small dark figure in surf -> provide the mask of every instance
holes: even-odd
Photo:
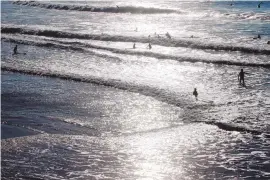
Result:
[[[259,33],[258,36],[253,38],[254,39],[261,39],[261,35]]]
[[[148,44],[148,45],[149,50],[150,49],[152,48],[151,43]]]
[[[258,5],[258,8],[260,8],[262,3],[261,1]]]
[[[244,77],[245,72],[244,72],[242,68],[240,72],[238,75],[238,80],[241,85],[245,86]],[[242,83],[241,84],[241,82],[242,82]]]
[[[197,101],[198,99],[197,98],[198,94],[197,90],[198,89],[194,88],[193,94],[195,97]]]
[[[134,50],[136,48],[136,44],[134,42],[133,47]]]
[[[267,44],[270,45],[270,41],[268,41]]]
[[[13,54],[17,54],[17,45],[16,45],[13,50]]]
[[[193,34],[192,36],[191,34],[190,38],[194,38]]]
[[[171,36],[168,32],[165,34],[167,38],[171,39]]]
[[[135,31],[136,33],[138,30],[136,26]]]

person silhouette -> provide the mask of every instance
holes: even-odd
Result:
[[[197,90],[198,89],[194,88],[193,94],[195,97],[197,101],[198,99],[197,98],[198,94]]]
[[[261,39],[261,35],[259,33],[258,36],[253,38],[254,39]]]
[[[17,45],[16,45],[13,50],[13,54],[17,54]]]
[[[151,43],[148,44],[148,45],[149,50],[150,49],[152,48]]]
[[[243,70],[242,68],[238,75],[238,80],[241,85],[245,86],[244,75],[245,74],[246,74]],[[242,83],[241,84],[241,82],[242,82]]]
[[[258,8],[260,8],[262,3],[261,1],[258,5]]]
[[[165,34],[167,38],[171,39],[171,36],[168,32]]]
[[[133,47],[134,50],[136,48],[136,44],[134,42]]]

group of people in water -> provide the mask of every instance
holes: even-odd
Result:
[[[168,32],[164,34],[166,35],[165,36],[169,39],[171,39],[172,38],[170,34]],[[148,49],[152,49],[152,44],[149,42],[147,46]],[[155,32],[155,36],[158,38],[160,38],[160,35]],[[133,43],[133,49],[136,49],[136,43]],[[136,29],[133,31],[137,32],[138,30],[136,26]],[[149,38],[151,38],[150,34],[148,37]]]
[[[245,87],[245,83],[244,76],[246,74],[250,74],[245,72],[244,72],[242,68],[238,75],[238,78],[239,84],[243,86],[244,87]],[[197,101],[198,99],[198,95],[197,88],[194,88],[193,94],[195,97]],[[16,44],[13,50],[13,55],[18,54],[17,50],[18,48],[18,47]],[[149,50],[150,49],[152,48],[151,43],[149,43],[148,46]],[[136,48],[136,44],[134,42],[133,47],[134,50]]]
[[[166,31],[165,35],[168,39],[172,39],[172,36],[167,32]],[[261,39],[261,35],[259,33],[258,36],[253,38],[254,40],[257,39]],[[152,49],[152,46],[150,42],[149,43],[147,47],[148,49]],[[160,35],[155,32],[155,36],[158,38],[160,38]],[[133,49],[136,49],[136,43],[133,44]],[[268,40],[266,44],[270,45],[270,40],[269,42]],[[190,38],[195,38],[195,36],[191,35]],[[137,32],[138,31],[137,26],[135,30]],[[151,38],[150,34],[148,37],[149,38]]]
[[[251,73],[247,73],[243,71],[243,70],[242,68],[238,75],[238,81],[241,86],[246,87],[245,80],[244,81],[245,74],[249,74]],[[193,94],[195,97],[197,101],[198,99],[198,95],[197,88],[194,88]]]

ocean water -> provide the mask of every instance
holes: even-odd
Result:
[[[259,8],[256,1],[161,1],[119,0],[103,1],[1,1],[1,136],[1,168],[2,179],[182,179],[186,180],[205,179],[270,179],[270,43],[270,2],[264,1]],[[237,77],[241,68],[245,70],[246,87],[239,85]],[[195,87],[198,91],[198,101],[192,94]],[[14,46],[18,44],[18,54],[13,55]],[[172,38],[166,37],[167,31]],[[261,34],[261,39],[254,38]],[[148,48],[150,42],[153,48]]]

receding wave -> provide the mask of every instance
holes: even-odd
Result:
[[[1,69],[2,71],[6,71],[31,75],[43,76],[46,77],[57,78],[65,80],[73,80],[71,81],[90,83],[99,85],[106,86],[119,89],[124,90],[131,92],[139,93],[143,95],[152,97],[162,102],[163,102],[174,105],[178,107],[184,107],[188,104],[190,104],[189,100],[187,99],[183,100],[183,98],[181,98],[181,100],[176,98],[178,94],[174,94],[171,92],[166,91],[168,90],[147,86],[148,85],[133,84],[120,81],[116,79],[110,79],[106,80],[98,77],[92,77],[88,76],[86,77],[74,74],[67,74],[42,70],[28,69],[5,66],[2,65]]]
[[[114,53],[121,54],[138,55],[148,57],[153,57],[159,59],[168,59],[175,60],[181,62],[189,62],[194,63],[201,62],[209,64],[228,65],[241,66],[262,67],[266,68],[270,68],[270,64],[264,63],[265,64],[259,63],[239,62],[227,60],[214,60],[195,58],[185,57],[170,55],[151,52],[144,52],[136,51],[124,50],[113,48],[94,45],[77,42],[55,41],[58,43],[52,42],[54,41],[45,42],[41,42],[25,40],[20,40],[2,37],[3,40],[6,41],[20,44],[31,45],[42,47],[50,47],[62,49],[73,50],[81,52],[90,52],[89,50],[84,48],[90,48],[102,50],[110,51]],[[95,54],[98,56],[102,56],[100,55],[95,53],[91,51],[91,53]],[[60,43],[65,43],[63,44]]]
[[[227,131],[233,131],[245,133],[249,133],[255,135],[259,135],[264,134],[266,138],[267,136],[269,139],[270,135],[270,134],[267,133],[263,131],[247,128],[248,127],[239,126],[232,124],[222,122],[214,121],[193,121],[193,123],[203,123],[216,126],[220,129]]]
[[[149,43],[149,40],[153,44],[164,46],[173,47],[185,47],[199,49],[206,49],[218,51],[239,51],[244,53],[259,54],[270,55],[270,49],[257,49],[254,47],[235,46],[216,44],[207,44],[196,42],[189,40],[170,39],[158,38],[154,38],[150,39],[146,37],[139,37],[113,36],[105,34],[97,35],[66,32],[54,30],[42,30],[19,27],[1,26],[1,33],[8,33],[12,34],[17,33],[22,34],[42,36],[58,38],[81,39],[98,40],[102,41],[125,42],[132,42]]]
[[[131,6],[127,6],[103,7],[93,7],[85,5],[84,6],[80,5],[72,5],[56,4],[52,4],[40,2],[30,1],[16,1],[12,3],[18,5],[23,5],[37,7],[49,9],[64,10],[83,11],[95,12],[114,13],[123,13],[142,14],[163,14],[174,13],[178,13],[180,12],[175,10],[169,9],[152,8],[140,7]]]

